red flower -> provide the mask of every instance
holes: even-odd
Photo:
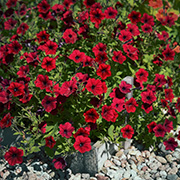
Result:
[[[115,98],[114,98],[111,105],[116,111],[120,112],[125,109],[125,97],[121,99]]]
[[[122,30],[120,31],[119,40],[125,42],[131,39],[132,37],[131,33],[129,31],[125,30]]]
[[[101,105],[103,98],[103,96],[99,95],[99,98],[95,97],[92,97],[90,101],[91,104],[95,107],[99,108],[100,104]]]
[[[93,107],[92,109],[90,109],[84,113],[86,123],[87,122],[97,123],[96,122],[96,121],[99,117],[99,115]]]
[[[15,40],[15,42],[14,40],[11,44],[10,43],[8,47],[9,53],[18,54],[19,52],[22,48],[22,46],[18,43],[19,42]]]
[[[135,72],[137,73],[135,74],[137,79],[137,81],[142,82],[146,82],[147,80],[148,74],[149,76],[148,72],[141,68],[137,71],[139,72]]]
[[[91,139],[87,137],[82,136],[78,136],[75,138],[75,142],[73,146],[74,146],[75,150],[77,150],[81,153],[84,153],[91,150]]]
[[[39,55],[37,55],[37,52],[32,52],[28,54],[27,53],[26,60],[28,64],[29,62],[29,64],[34,66],[35,68],[37,66],[40,61],[39,59]]]
[[[161,99],[161,100],[162,107],[166,108],[164,107],[169,107],[168,104],[167,100],[163,99]]]
[[[93,0],[84,0],[83,3],[86,7],[87,8],[91,8],[91,6],[96,2]]]
[[[56,142],[53,137],[54,136],[50,136],[45,138],[46,144],[44,145],[52,149],[56,143]]]
[[[46,128],[47,124],[46,121],[41,122],[38,126],[38,127],[43,135],[44,134],[46,133]]]
[[[108,7],[104,12],[106,20],[107,19],[115,19],[115,17],[116,17],[118,12],[116,12],[118,11],[112,8],[113,7]]]
[[[49,39],[49,37],[50,35],[46,33],[45,29],[44,31],[42,31],[36,34],[36,35],[38,39],[39,43],[43,41],[47,42]]]
[[[39,17],[45,20],[51,19],[49,20],[54,20],[54,17],[52,16],[50,11],[46,12],[48,13],[43,13],[39,14]]]
[[[71,30],[73,29],[65,29],[67,30],[63,33],[63,37],[66,43],[70,43],[74,44],[77,40],[77,34],[73,31]]]
[[[126,55],[125,57],[122,53],[122,51],[115,51],[113,52],[114,56],[113,55],[112,60],[121,64],[126,60]]]
[[[125,106],[126,110],[128,113],[133,112],[137,111],[136,110],[136,108],[138,105],[135,99],[133,97],[129,99],[129,100],[125,102]]]
[[[11,124],[11,120],[15,117],[12,117],[10,113],[9,113],[5,115],[0,122],[0,127],[3,129],[7,127],[10,127],[12,123]]]
[[[121,81],[121,84],[119,86],[120,91],[125,94],[131,92],[131,90],[129,90],[133,87],[131,86],[133,85],[126,83],[126,81]]]
[[[148,84],[147,86],[147,90],[153,91],[154,94],[156,90],[156,87],[157,86]]]
[[[21,24],[17,29],[17,34],[21,34],[24,35],[25,33],[29,28],[29,26],[25,23],[21,23]]]
[[[59,169],[63,170],[67,165],[65,160],[63,159],[65,158],[60,157],[58,158],[53,159],[52,163],[53,162],[54,163],[54,167],[57,169]]]
[[[39,74],[37,77],[37,78],[34,82],[37,88],[38,86],[41,90],[46,89],[47,92],[50,92],[50,88],[52,87],[52,81],[48,79],[50,78],[46,75]]]
[[[4,29],[6,30],[10,30],[14,29],[14,28],[17,23],[17,21],[12,19],[11,17],[9,20],[8,18],[8,20],[4,22]]]
[[[153,63],[159,66],[162,66],[163,62],[158,58],[160,57],[155,57],[153,61]]]
[[[94,59],[93,58],[89,56],[85,56],[83,63],[83,67],[89,66],[93,66],[93,63]]]
[[[154,133],[155,131],[155,136],[158,137],[164,137],[164,136],[166,132],[166,131],[163,125],[159,124],[154,127],[156,128],[153,128]]]
[[[169,38],[169,34],[165,31],[160,32],[163,34],[159,35],[161,34],[158,34],[158,38],[161,40],[165,41]]]
[[[175,103],[176,108],[178,111],[179,113],[180,111],[180,98],[178,98],[176,105]]]
[[[106,45],[102,43],[98,43],[95,47],[92,48],[92,50],[96,57],[99,53],[102,53],[106,51]]]
[[[141,13],[140,12],[132,11],[128,16],[128,17],[134,25],[135,24],[138,22],[140,22],[141,18],[139,17],[141,17]]]
[[[64,0],[63,4],[64,6],[65,7],[67,8],[65,9],[69,9],[71,5],[72,4],[73,4],[72,0]]]
[[[152,104],[143,103],[141,107],[146,113],[148,113],[153,110]]]
[[[123,138],[126,138],[131,139],[134,133],[134,131],[132,127],[128,124],[126,126],[121,129],[122,134]]]
[[[133,47],[132,45],[124,44],[123,45],[123,49],[127,54],[128,57],[132,60],[138,60],[138,52],[139,52],[137,48]]]
[[[175,52],[169,48],[169,46],[168,44],[166,48],[162,53],[162,54],[164,58],[165,61],[172,60],[173,61],[174,60]]]
[[[105,105],[102,107],[102,114],[101,112],[102,118],[103,118],[107,121],[115,122],[118,116],[117,112],[111,107],[113,106],[109,106]]]
[[[20,67],[18,72],[17,73],[18,76],[21,77],[26,77],[26,76],[29,72],[29,66],[27,65],[23,66]]]
[[[168,114],[169,114],[174,118],[176,118],[176,115],[173,108],[172,107],[168,107]]]
[[[45,109],[45,111],[50,112],[54,109],[56,108],[56,102],[57,104],[56,98],[48,96],[47,94],[42,101],[41,105],[42,103],[42,105]]]
[[[166,141],[163,142],[164,146],[165,144],[166,150],[170,150],[174,151],[174,150],[178,145],[178,144],[175,140],[175,139],[171,137],[172,138],[170,138]]]
[[[165,99],[170,101],[171,103],[172,101],[172,100],[174,97],[173,90],[171,89],[165,89]]]
[[[167,24],[171,27],[173,25],[175,25],[174,18],[169,16],[166,16],[165,22],[164,22],[167,26]]]
[[[48,57],[45,57],[43,60],[42,64],[41,65],[41,66],[44,70],[45,68],[47,72],[50,72],[51,70],[56,68],[56,59]]]
[[[60,124],[59,127],[60,131],[59,132],[62,137],[70,138],[72,135],[73,130],[74,132],[74,127],[70,124],[72,123],[67,122],[64,124]]]
[[[8,8],[15,7],[18,0],[8,0],[8,3],[7,1],[6,5]]]
[[[79,128],[78,131],[72,136],[75,138],[78,136],[82,135],[83,136],[88,137],[90,134],[89,130],[86,129],[88,128],[81,128],[83,127]]]
[[[16,164],[21,164],[23,161],[23,157],[22,159],[23,154],[23,150],[19,149],[18,149],[15,147],[10,147],[9,151],[5,153],[4,157],[7,162],[8,160],[9,165],[14,166]]]
[[[98,53],[98,54],[95,59],[95,61],[99,63],[100,64],[104,63],[108,60],[107,53],[105,52],[102,52]]]
[[[40,4],[39,2],[38,6],[37,4],[38,10],[40,13],[47,13],[50,8],[50,6],[47,2],[46,0],[42,0]]]
[[[137,25],[135,24],[127,24],[127,28],[128,27],[126,30],[130,32],[132,36],[138,36],[140,33]]]
[[[156,78],[155,76],[154,82],[156,83],[156,87],[158,84],[158,87],[162,87],[162,85],[166,84],[165,76],[164,75],[156,74],[155,73]]]
[[[153,130],[156,126],[157,125],[156,122],[152,121],[154,122],[152,122],[149,124],[147,126],[149,133],[154,132]]]
[[[78,51],[80,50],[75,50],[70,54],[69,59],[73,60],[75,63],[79,63],[84,61],[85,57],[85,53],[83,52]]]
[[[9,85],[8,89],[12,94],[12,95],[16,97],[22,95],[24,95],[25,91],[24,93],[24,88],[25,88],[23,84],[14,82],[11,82],[10,87]]]
[[[62,85],[59,92],[60,92],[61,95],[68,97],[77,90],[77,83],[76,85],[77,82],[75,78],[73,78],[73,79],[69,81],[65,81]]]
[[[64,9],[64,6],[60,4],[55,4],[52,8],[52,10],[56,12],[57,14],[62,13],[63,13]]]
[[[153,31],[152,26],[148,24],[145,24],[141,26],[143,32],[146,33],[151,33]]]
[[[168,120],[169,119],[165,119],[165,121],[163,125],[166,131],[167,132],[171,132],[169,131],[173,130],[173,122]]]
[[[119,88],[117,88],[117,87],[113,89],[113,92],[112,92],[108,95],[112,98],[116,98],[121,99],[125,97],[125,94],[121,92]]]
[[[11,101],[11,97],[10,94],[5,91],[1,91],[0,94],[0,102],[4,104],[6,104],[10,99]]]
[[[153,16],[151,16],[146,13],[144,13],[142,19],[141,17],[141,22],[145,24],[149,24],[150,26],[154,26],[154,20]]]
[[[111,69],[110,65],[102,64],[100,64],[99,67],[96,72],[98,76],[100,76],[102,80],[104,80],[108,77],[112,75],[111,74],[110,67]]]
[[[105,16],[102,11],[103,10],[96,8],[98,9],[93,10],[95,9],[91,9],[90,14],[90,18],[91,22],[95,23],[95,27],[98,28],[99,28],[99,25],[101,22],[105,17]]]
[[[144,103],[151,104],[156,100],[156,97],[152,91],[148,90],[149,91],[145,91],[141,93],[142,100]]]
[[[167,82],[169,87],[171,87],[173,85],[172,78],[171,79],[168,75],[167,77]]]

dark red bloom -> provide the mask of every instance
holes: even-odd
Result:
[[[173,130],[173,122],[168,120],[169,119],[165,119],[165,121],[163,125],[166,131],[167,132],[171,132],[169,131]]]
[[[53,162],[54,163],[54,167],[57,169],[59,169],[63,170],[67,165],[65,160],[63,159],[65,158],[60,157],[53,159],[52,163]]]
[[[138,105],[135,99],[133,97],[129,99],[129,100],[125,102],[125,106],[126,110],[128,113],[133,112],[137,111],[136,110],[136,108]]]
[[[40,4],[39,2],[38,6],[37,4],[38,10],[40,13],[47,13],[50,8],[50,6],[47,2],[46,0],[42,0]]]
[[[114,98],[111,105],[116,111],[120,112],[125,109],[125,97],[121,99],[115,98]]]
[[[52,8],[52,10],[56,12],[56,14],[63,13],[64,9],[64,6],[60,4],[55,4]]]
[[[117,111],[116,113],[115,109],[112,108],[114,107],[105,105],[102,107],[102,114],[101,112],[102,118],[103,118],[107,121],[115,122],[118,116]]]
[[[39,74],[37,77],[37,78],[34,82],[37,88],[38,86],[41,90],[46,89],[47,92],[50,92],[50,88],[52,87],[52,81],[48,79],[50,78],[46,75]]]
[[[47,19],[54,20],[55,19],[52,15],[50,11],[46,12],[48,13],[41,13],[40,12],[39,17],[45,20],[49,20]]]
[[[74,146],[75,150],[77,150],[81,153],[84,153],[91,150],[91,139],[87,137],[82,136],[78,136],[75,138],[75,142],[73,146]]]
[[[15,117],[12,117],[10,113],[6,114],[2,119],[1,121],[0,119],[0,127],[3,129],[11,126],[12,122],[12,119]]]
[[[102,64],[100,64],[99,67],[96,72],[98,76],[100,76],[102,80],[105,80],[106,78],[111,76],[111,74],[110,67],[111,69],[110,65]]]
[[[26,76],[29,72],[29,66],[27,65],[23,66],[20,67],[18,72],[17,73],[18,76],[21,77],[26,77]]]
[[[100,104],[101,105],[103,98],[103,96],[99,95],[98,99],[97,97],[92,97],[90,101],[91,104],[95,107],[99,108]]]
[[[102,94],[103,92],[102,83],[98,78],[97,80],[93,78],[89,78],[87,82],[86,87],[88,91],[93,93],[95,96],[98,95]]]
[[[127,24],[127,28],[128,27],[126,30],[130,32],[132,36],[138,36],[140,33],[137,25],[135,24]]]
[[[84,0],[83,3],[86,7],[87,8],[91,8],[92,6],[95,2],[95,0]]]
[[[56,108],[56,102],[57,104],[56,98],[48,96],[47,94],[42,101],[42,103],[41,103],[43,107],[44,107],[46,112],[50,112],[54,109]]]
[[[81,128],[83,127],[79,128],[77,132],[72,136],[75,138],[76,138],[76,137],[81,135],[87,137],[90,135],[90,130],[87,130],[87,128]]]
[[[169,16],[166,16],[165,23],[165,24],[170,26],[171,27],[173,25],[175,25],[174,18]]]
[[[89,31],[89,26],[86,24],[82,24],[84,25],[80,26],[78,33],[78,34],[83,36],[84,40],[85,39],[89,37],[88,33]]]
[[[166,41],[169,37],[169,33],[168,33],[165,31],[160,32],[163,34],[159,35],[161,34],[158,34],[158,38],[161,40]]]
[[[176,102],[175,106],[179,113],[180,111],[180,98],[178,98],[177,103]]]
[[[141,107],[146,113],[148,113],[153,110],[152,104],[144,103],[143,103]]]
[[[74,44],[77,40],[77,34],[73,31],[71,30],[73,29],[65,29],[67,30],[63,33],[63,37],[66,43],[70,43]]]
[[[8,0],[8,3],[7,1],[6,5],[8,8],[15,7],[18,0]]]
[[[43,60],[42,64],[41,65],[41,66],[44,70],[45,68],[47,72],[50,72],[51,70],[56,68],[56,59],[48,57],[45,57]]]
[[[166,108],[164,107],[170,107],[168,105],[168,101],[164,99],[161,99],[161,100],[162,107]]]
[[[41,122],[38,126],[38,128],[39,128],[41,133],[44,134],[46,133],[46,128],[47,124],[46,121]],[[41,116],[41,115],[40,114],[40,116]]]
[[[151,123],[147,125],[147,126],[149,133],[154,132],[153,130],[156,126],[157,125],[155,121],[152,121]]]
[[[152,26],[148,24],[145,24],[141,26],[143,32],[146,33],[151,33],[153,31]]]
[[[155,73],[156,78],[155,76],[154,82],[156,83],[156,86],[161,87],[165,84],[166,84],[165,76],[164,75],[156,74]]]
[[[118,11],[117,10],[112,8],[113,7],[108,7],[104,12],[106,20],[107,19],[115,19],[115,18],[117,15]]]
[[[96,57],[99,53],[102,53],[106,51],[106,47],[108,47],[106,45],[102,43],[98,43],[97,45],[92,48],[92,50]]]
[[[45,29],[44,31],[42,31],[36,34],[36,35],[38,39],[39,43],[43,41],[46,42],[50,39],[49,38],[50,35],[46,33]]]
[[[11,82],[10,87],[9,85],[8,89],[12,94],[12,95],[16,97],[17,96],[24,95],[24,90],[25,86],[23,84],[14,82]]]
[[[132,11],[128,16],[128,17],[134,25],[135,23],[136,25],[136,23],[141,21],[141,13],[140,12]]]
[[[172,107],[168,107],[168,114],[170,114],[175,120],[176,116],[174,109]]]
[[[17,29],[17,34],[21,34],[24,35],[25,33],[29,28],[29,26],[25,23],[21,23],[19,27]]]
[[[128,124],[126,126],[121,129],[122,134],[123,138],[126,138],[131,139],[134,133],[134,129]]]
[[[11,97],[10,94],[5,91],[1,91],[0,94],[0,102],[4,104],[6,104],[10,99],[11,101]]]
[[[137,81],[142,82],[146,82],[147,80],[148,74],[149,76],[148,72],[141,68],[136,72],[135,76],[136,74]]]
[[[25,56],[26,58],[27,63],[29,63],[29,64],[34,66],[35,68],[37,66],[40,61],[39,56],[37,53],[38,52],[32,52],[30,53]]]
[[[64,124],[60,124],[59,127],[60,131],[59,132],[62,137],[70,138],[72,135],[73,130],[74,132],[74,127],[70,124],[72,123],[67,122]]]
[[[69,59],[73,60],[75,63],[79,63],[84,61],[85,57],[85,53],[83,52],[78,51],[80,50],[75,50],[70,54]]]
[[[129,90],[133,87],[131,86],[133,85],[126,83],[126,81],[121,81],[121,84],[119,86],[120,91],[125,94],[131,92],[131,90]]]
[[[17,43],[19,42],[15,40],[15,42],[14,40],[11,44],[10,43],[8,47],[9,53],[18,54],[22,48],[21,44]]]
[[[151,104],[155,101],[156,101],[156,97],[152,91],[148,90],[149,91],[145,91],[141,93],[142,100],[144,103]]]
[[[113,89],[113,92],[112,92],[108,95],[112,98],[116,98],[121,99],[125,97],[125,94],[121,92],[119,88],[117,87]]]
[[[155,57],[153,61],[153,63],[159,66],[162,66],[163,62],[161,61],[159,57]]]
[[[65,8],[66,6],[67,11],[73,3],[72,0],[64,0],[63,4]]]
[[[114,56],[113,55],[112,60],[121,64],[126,60],[126,55],[125,57],[122,53],[122,51],[115,51],[113,52]]]
[[[171,103],[172,101],[172,100],[174,97],[173,90],[171,89],[165,89],[165,99],[170,101]]]
[[[139,50],[131,45],[125,44],[123,44],[123,49],[127,54],[126,55],[132,60],[138,60],[138,54]]]
[[[94,59],[93,58],[89,56],[85,56],[83,63],[83,67],[89,66],[93,66]]]
[[[173,62],[175,54],[175,53],[171,48],[170,50],[169,46],[168,44],[166,48],[162,53],[162,54],[164,58],[165,61],[172,60]]]
[[[178,145],[178,144],[175,140],[175,139],[171,137],[172,138],[170,138],[166,141],[163,142],[164,146],[165,144],[166,150],[170,150],[174,151],[174,150]]]
[[[101,52],[100,54],[99,52],[95,59],[95,61],[99,63],[99,64],[104,63],[108,60],[107,53],[105,52]]]
[[[171,79],[168,75],[167,78],[168,87],[171,87],[173,84],[172,77]]]
[[[23,157],[22,159],[23,154],[23,150],[19,149],[18,149],[15,147],[10,147],[9,151],[5,153],[4,157],[7,162],[8,160],[9,165],[14,166],[16,164],[21,164],[23,161]]]
[[[44,145],[52,149],[56,143],[56,142],[53,137],[54,136],[50,136],[45,138],[46,144]]]
[[[154,133],[155,131],[155,136],[158,137],[164,137],[166,132],[166,131],[163,125],[159,124],[154,127],[156,128],[153,128]]]
[[[120,31],[119,40],[125,42],[131,39],[132,37],[131,33],[129,31],[125,30],[122,30]]]
[[[93,107],[92,109],[90,109],[84,113],[85,121],[87,122],[96,123],[96,121],[99,117],[99,115]]]
[[[63,17],[61,19],[64,23],[65,24],[69,27],[72,27],[70,26],[74,25],[73,15],[72,17],[73,12],[68,10],[68,12],[67,10],[64,14],[63,12]]]
[[[150,26],[154,26],[154,20],[153,16],[151,16],[146,13],[144,13],[142,19],[141,17],[141,22],[145,24],[149,24]]]
[[[14,29],[14,28],[17,23],[17,21],[12,19],[11,17],[9,20],[8,18],[8,20],[4,22],[4,29],[6,30],[10,30]]]

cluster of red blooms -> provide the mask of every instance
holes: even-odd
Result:
[[[125,111],[128,113],[135,113],[140,104],[145,113],[153,112],[153,103],[157,101],[156,93],[160,90],[164,92],[165,99],[161,99],[161,106],[168,110],[168,114],[176,119],[175,108],[180,113],[180,98],[178,98],[174,108],[170,106],[175,97],[171,88],[173,84],[172,79],[161,74],[155,74],[153,85],[148,83],[145,89],[143,83],[147,82],[149,74],[145,69],[141,68],[135,73],[134,86],[143,92],[140,93],[141,100],[137,100],[133,97],[126,99],[126,95],[132,91],[133,86],[122,80],[118,87],[113,88],[108,97],[113,98],[110,105],[102,105],[101,114],[97,111],[103,101],[108,89],[106,80],[112,76],[112,70],[109,55],[108,45],[99,41],[93,48],[91,52],[89,52],[90,56],[78,47],[67,53],[66,58],[76,65],[80,63],[80,67],[86,68],[87,67],[95,71],[97,78],[91,77],[87,74],[81,72],[77,73],[69,80],[63,82],[60,87],[59,82],[51,80],[49,75],[57,69],[57,62],[62,55],[56,55],[60,47],[55,38],[46,30],[39,31],[31,41],[36,44],[32,52],[26,49],[24,45],[25,44],[22,40],[30,29],[29,25],[24,22],[20,23],[15,19],[13,15],[17,2],[19,3],[19,10],[15,12],[20,18],[33,11],[37,11],[39,18],[45,21],[62,21],[65,28],[63,32],[61,40],[66,44],[73,45],[77,43],[80,38],[87,39],[91,36],[89,35],[90,28],[89,21],[94,24],[94,28],[98,29],[102,23],[104,19],[116,20],[118,17],[118,6],[123,6],[119,1],[115,7],[107,7],[103,13],[103,8],[100,3],[93,0],[84,0],[83,3],[85,10],[79,13],[77,18],[73,20],[73,13],[70,9],[76,2],[76,0],[64,0],[62,4],[56,4],[51,7],[47,0],[43,0],[33,8],[27,8],[25,4],[18,2],[18,0],[9,0],[6,4],[8,9],[3,14],[4,20],[4,30],[16,32],[8,42],[0,47],[0,64],[8,66],[21,53],[20,59],[25,65],[20,66],[16,73],[18,78],[15,80],[0,79],[0,114],[5,110],[11,111],[14,106],[13,99],[18,99],[21,103],[26,104],[32,99],[34,94],[29,87],[33,85],[46,93],[40,101],[42,106],[46,112],[56,116],[63,109],[63,105],[70,96],[75,95],[81,92],[86,92],[92,95],[90,102],[94,107],[83,113],[87,127],[76,129],[70,121],[59,125],[59,134],[65,138],[74,138],[74,149],[82,153],[91,150],[91,139],[89,138],[92,124],[96,125],[96,122],[100,116],[108,122],[116,123],[118,117],[118,113]],[[133,11],[128,15],[129,23],[126,25],[121,22],[117,22],[117,27],[118,33],[115,31],[113,35],[118,38],[118,42],[122,43],[122,50],[112,50],[112,63],[121,64],[130,59],[130,62],[139,61],[140,50],[135,44],[135,39],[144,41],[139,34],[152,34],[155,23],[154,17],[145,13],[142,16],[140,12]],[[166,119],[163,125],[158,124],[154,121],[147,125],[150,133],[154,133],[156,137],[163,137],[173,129],[173,122]],[[152,62],[161,67],[164,61],[173,61],[175,54],[169,43],[161,48],[162,52],[155,57]],[[4,157],[11,166],[22,162],[23,151],[12,146]],[[177,19],[174,13],[170,13],[165,18],[160,10],[156,18],[164,26],[172,26]],[[14,117],[8,111],[0,121],[0,127],[3,129],[11,126]],[[131,125],[127,124],[121,129],[122,137],[131,139],[135,131]],[[52,160],[56,169],[63,169],[66,167],[66,161],[61,157]],[[158,39],[164,43],[169,41],[169,34],[165,31],[159,32],[155,32]],[[50,136],[45,138],[45,146],[52,148],[56,146],[56,137]],[[171,137],[170,139],[164,142],[166,149],[174,150],[178,143]],[[39,130],[42,134],[46,134],[46,127],[48,123],[44,121],[38,125]],[[149,6],[155,8],[162,7],[161,0],[155,3],[153,0],[149,0]],[[31,72],[39,68],[40,72],[34,79],[30,76]],[[78,30],[74,28],[76,20],[79,23]],[[180,140],[180,132],[178,138]],[[23,49],[26,52],[22,53]]]

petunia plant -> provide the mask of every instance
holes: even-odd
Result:
[[[64,158],[69,154],[78,151],[84,153],[91,150],[94,142],[106,139],[119,144],[127,138],[140,143],[147,147],[163,142],[167,150],[174,150],[178,145],[171,131],[176,129],[180,122],[180,106],[179,87],[180,81],[179,77],[180,69],[179,61],[180,57],[180,48],[179,44],[180,36],[180,25],[179,12],[180,2],[175,0],[160,0],[156,1],[152,0],[127,1],[123,0],[43,0],[7,0],[0,4],[0,67],[0,128],[12,128],[16,134],[22,135],[23,140],[19,143],[19,147],[7,147],[7,151],[4,156],[11,166],[23,162],[22,157],[34,152],[44,151],[52,158],[55,168],[64,169],[67,165]],[[126,82],[126,77],[132,78],[132,83]],[[176,137],[180,139],[180,132]]]

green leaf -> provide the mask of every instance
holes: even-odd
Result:
[[[114,139],[114,134],[113,129],[114,131],[114,125],[111,125],[108,129],[108,135],[110,136],[113,141]]]
[[[39,152],[40,150],[40,148],[36,146],[35,146],[31,148],[31,151],[34,152]]]
[[[46,147],[44,148],[46,153],[46,154],[52,158],[54,157],[54,150],[49,148],[50,147]]]

